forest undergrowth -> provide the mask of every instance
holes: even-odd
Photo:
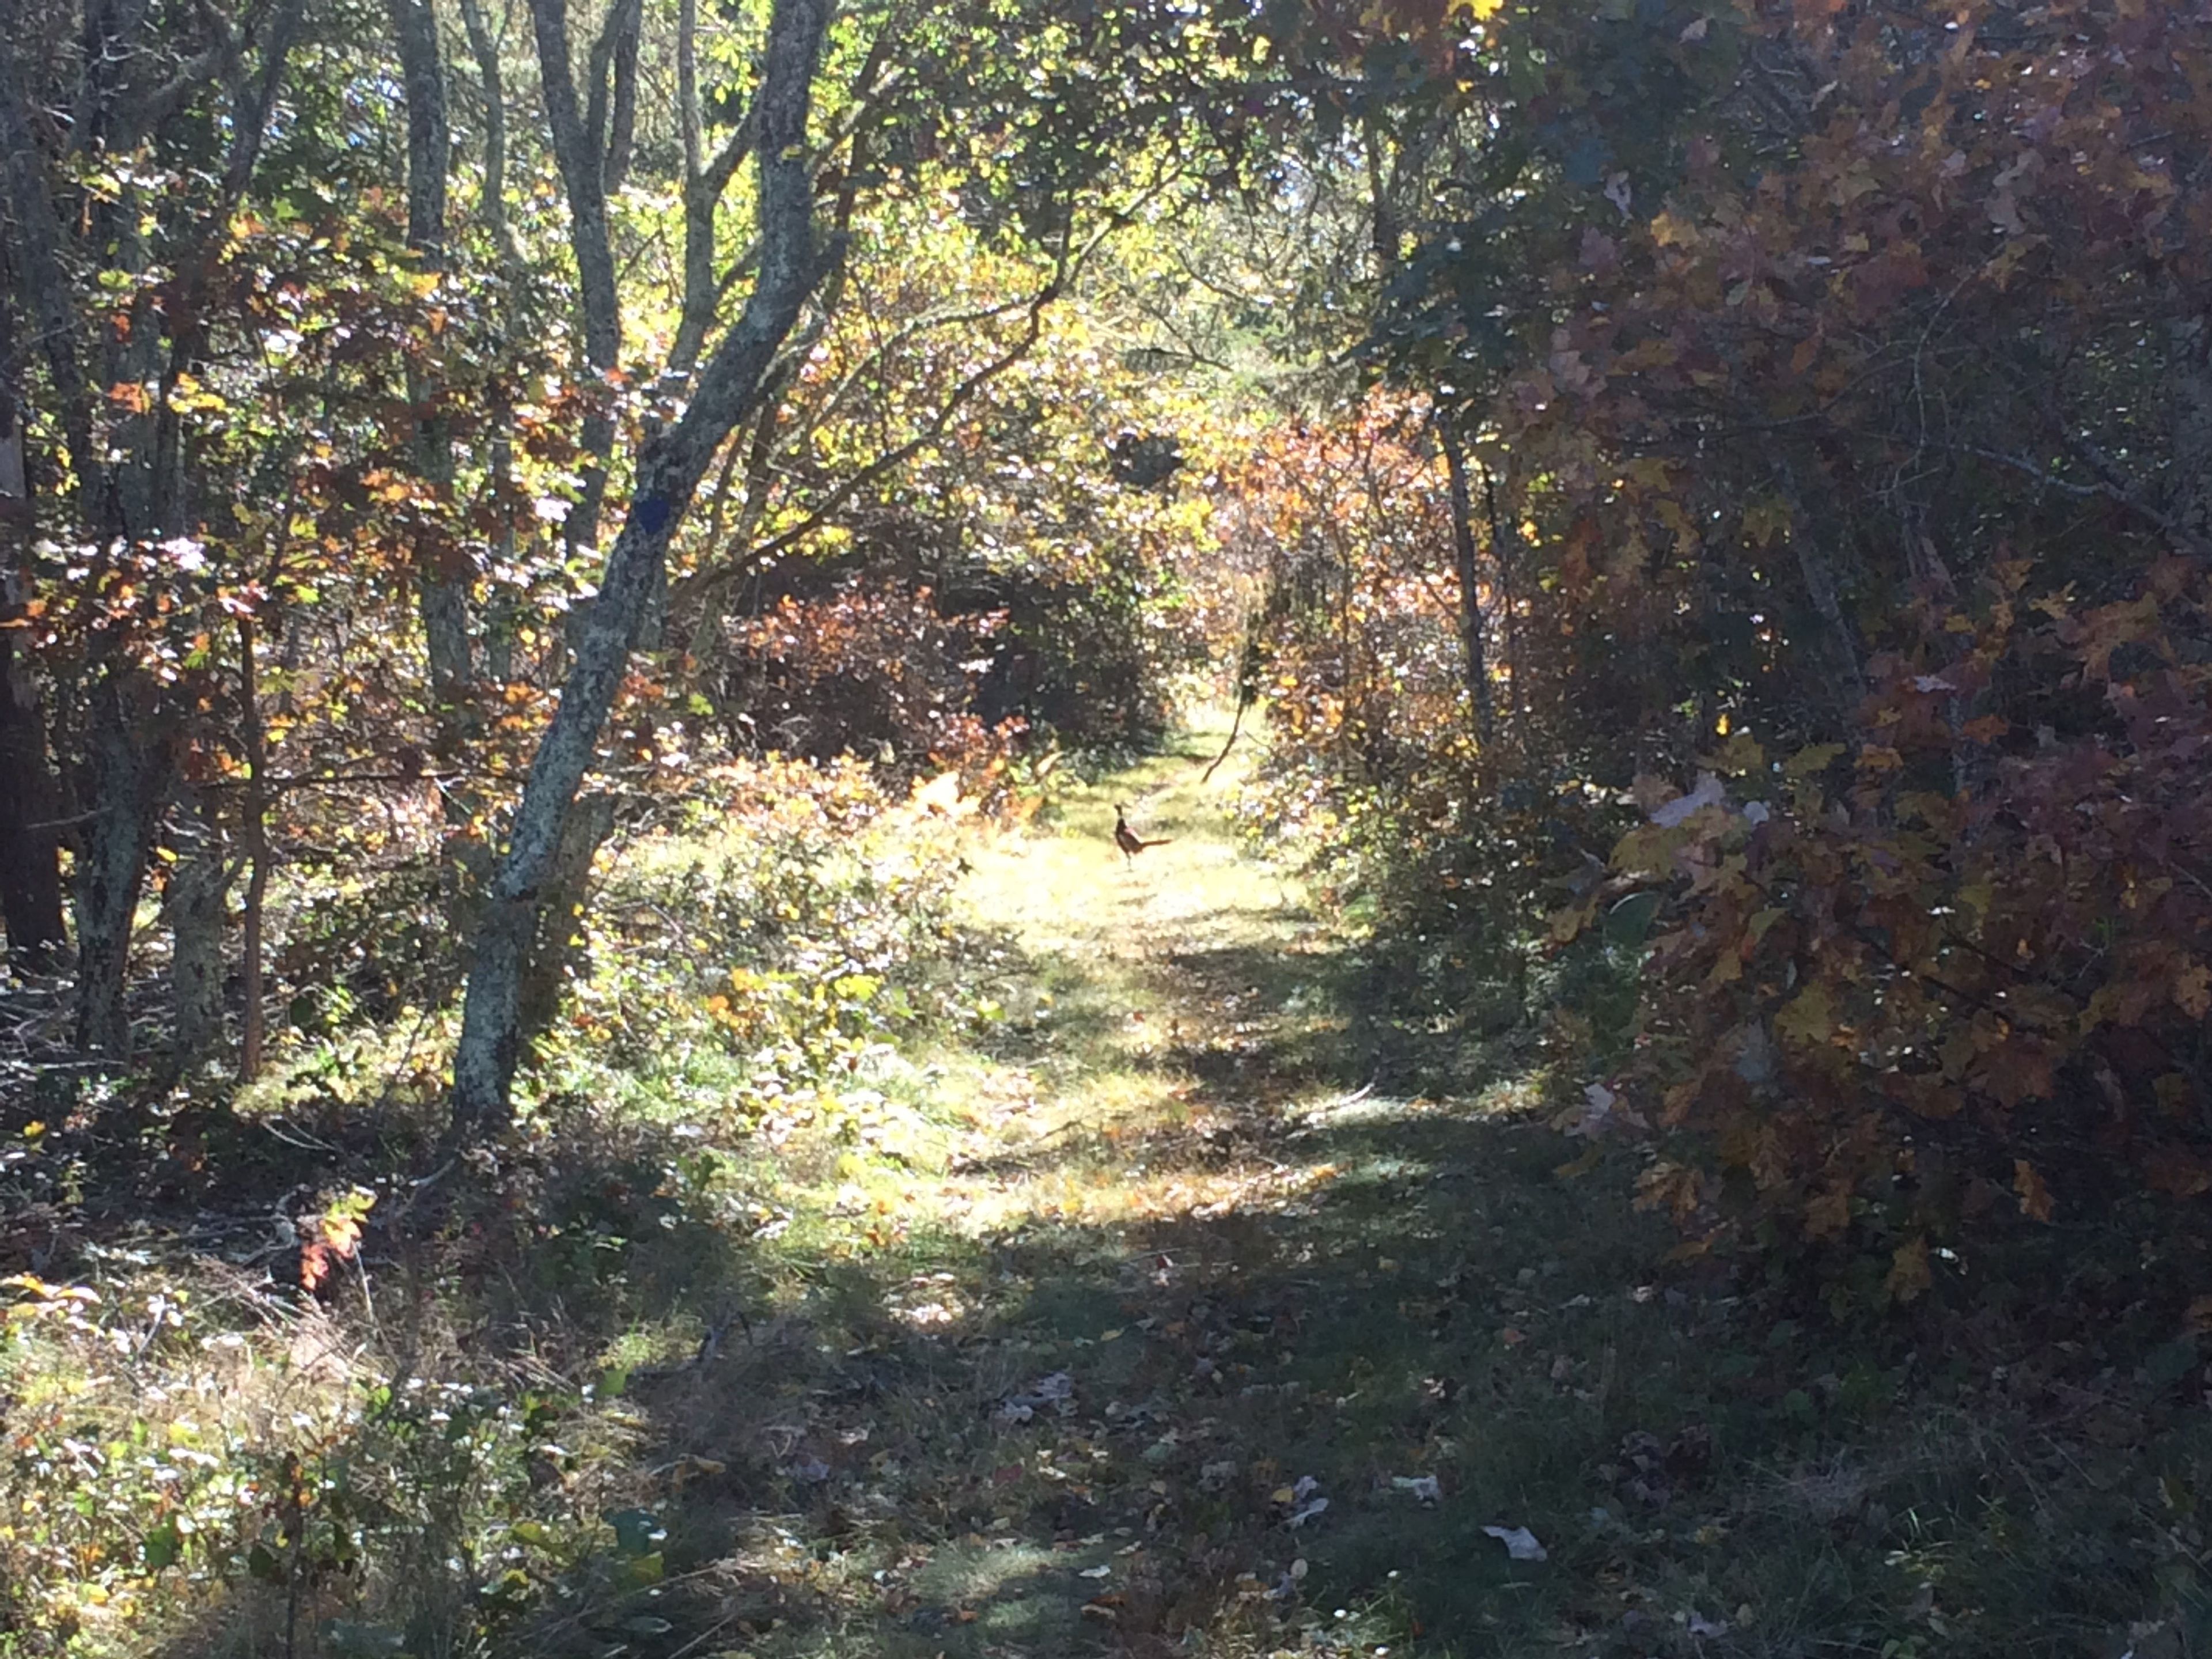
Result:
[[[1990,1326],[1836,1325],[1701,1267],[1669,1267],[1670,1229],[1631,1206],[1637,1157],[1592,1158],[1552,1125],[1581,1086],[1555,1020],[1472,1036],[1407,998],[1388,957],[1237,830],[1245,745],[1206,784],[1226,722],[1204,719],[1136,766],[1060,784],[1024,824],[988,827],[950,789],[872,816],[853,776],[762,793],[741,823],[690,825],[610,871],[593,963],[516,1134],[466,1159],[393,1174],[410,1073],[438,1045],[422,1017],[289,1073],[236,1118],[186,1104],[139,1152],[104,1136],[97,1108],[11,1133],[13,1281],[0,1523],[9,1654],[1052,1656],[1091,1652],[1893,1656],[2185,1652],[2203,1613],[2190,1509],[2209,1451],[2164,1350],[2130,1373],[2063,1341],[2024,1359]],[[385,1068],[376,1103],[315,1093],[373,1054]],[[1156,846],[1126,861],[1109,839],[1119,802]],[[730,939],[754,941],[750,963],[706,971]]]

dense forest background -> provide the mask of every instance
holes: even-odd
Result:
[[[800,1129],[879,1152],[873,1055],[1006,1028],[1015,968],[952,900],[977,836],[1066,824],[1205,704],[1233,712],[1216,803],[1253,851],[1298,874],[1361,972],[1343,988],[1369,1087],[1407,1098],[1472,1097],[1502,1073],[1567,1143],[1549,1181],[1681,1294],[1857,1351],[1771,1393],[1784,1419],[1853,1396],[1910,1401],[1949,1363],[1988,1388],[2036,1373],[2039,1444],[2125,1446],[2148,1494],[2078,1564],[2133,1608],[2071,1601],[2056,1653],[2136,1619],[2144,1652],[2202,1652],[2212,1597],[2194,1516],[2212,1234],[2212,9],[2195,0],[80,0],[0,2],[0,1179],[11,1294],[0,1653],[143,1651],[248,1591],[282,1611],[236,1650],[713,1652],[723,1625],[640,1611],[648,1506],[594,1508],[556,1543],[540,1441],[575,1421],[611,1349],[551,1340],[565,1280],[499,1328],[543,1358],[471,1375],[468,1320],[328,1390],[348,1428],[263,1422],[167,1463],[114,1450],[179,1422],[125,1407],[188,1317],[135,1228],[252,1267],[213,1304],[374,1325],[370,1249],[429,1308],[551,1249],[634,1249],[641,1194],[689,1194],[727,1241]],[[1917,1607],[1788,1640],[1695,1616],[1615,1637],[1632,1650],[2018,1651],[2042,1613],[2033,1588],[1992,1624]],[[1166,1604],[1091,1620],[1124,1643],[1232,1638]],[[340,1442],[397,1474],[373,1501],[330,1475]],[[1978,1536],[2047,1592],[2054,1569],[1991,1521]],[[1526,1651],[1474,1623],[1431,1634],[1457,1650]]]

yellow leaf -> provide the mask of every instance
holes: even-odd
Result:
[[[1896,1249],[1884,1288],[1897,1303],[1911,1303],[1932,1285],[1926,1239],[1916,1238]]]
[[[1844,752],[1844,746],[1837,744],[1820,744],[1808,746],[1800,750],[1784,763],[1784,775],[1793,779],[1806,778],[1823,770]]]
[[[1570,907],[1554,914],[1549,920],[1548,931],[1552,942],[1563,945],[1572,941],[1591,921],[1595,914],[1596,901],[1595,896],[1580,905]]]
[[[1555,1176],[1563,1179],[1572,1179],[1583,1176],[1597,1167],[1601,1157],[1601,1147],[1593,1144],[1581,1156],[1556,1166],[1553,1172]]]
[[[1764,775],[1768,763],[1764,750],[1747,730],[1740,730],[1727,735],[1727,740],[1711,758],[1715,769],[1733,776]]]
[[[1825,1042],[1834,1031],[1834,1016],[1826,985],[1817,981],[1808,985],[1775,1018],[1774,1024],[1777,1034],[1810,1045]]]
[[[2178,972],[2172,994],[2174,1001],[2190,1018],[2201,1020],[2212,1012],[2212,970],[2203,963],[2191,962]]]

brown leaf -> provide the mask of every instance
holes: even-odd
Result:
[[[2021,1212],[2033,1220],[2047,1223],[2051,1219],[2053,1206],[2051,1193],[2042,1177],[2026,1159],[2014,1159],[2014,1185]]]

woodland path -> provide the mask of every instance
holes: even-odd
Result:
[[[1628,1286],[1623,1238],[1593,1236],[1553,1169],[1567,1155],[1511,1085],[1461,1098],[1393,1091],[1408,1035],[1362,1012],[1360,954],[1309,911],[1296,882],[1237,846],[1229,818],[1239,756],[1200,787],[1225,731],[1208,726],[1066,800],[1052,825],[975,837],[962,897],[975,927],[1000,939],[1006,1020],[988,1040],[937,1057],[883,1121],[798,1193],[781,1308],[711,1365],[639,1392],[673,1465],[709,1469],[665,1510],[684,1616],[664,1653],[1054,1656],[1085,1651],[1515,1650],[1516,1636],[1559,1631],[1563,1531],[1589,1528],[1589,1470],[1619,1438],[1624,1364],[1663,1370]],[[1512,1562],[1484,1525],[1531,1526],[1553,1548],[1548,1566]],[[1144,836],[1173,837],[1127,866],[1110,841],[1116,800]]]

